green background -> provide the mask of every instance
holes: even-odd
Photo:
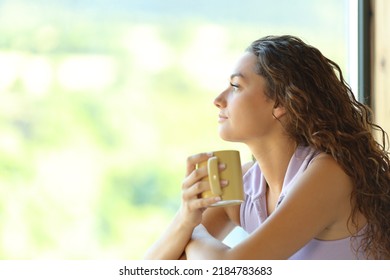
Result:
[[[146,250],[161,233],[179,206],[181,183],[184,177],[186,156],[199,152],[229,148],[240,149],[243,163],[250,159],[250,154],[242,144],[222,142],[217,133],[217,109],[213,104],[214,97],[227,86],[230,68],[235,60],[254,39],[271,34],[290,34],[300,36],[307,42],[320,48],[324,54],[346,68],[347,59],[346,22],[346,1],[331,0],[269,1],[186,1],[174,0],[154,1],[97,0],[93,1],[47,0],[2,0],[0,4],[0,259],[140,259]]]

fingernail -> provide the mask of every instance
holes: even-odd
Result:
[[[214,198],[214,201],[219,202],[217,201],[221,201],[221,197],[218,196]]]
[[[228,180],[222,179],[224,180],[221,180],[220,184],[223,186],[227,186],[228,184]]]
[[[220,169],[222,169],[226,168],[226,164],[225,163],[221,163],[218,165]]]
[[[213,156],[213,152],[208,152],[207,155],[208,156],[210,157]]]

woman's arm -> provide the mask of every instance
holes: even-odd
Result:
[[[190,255],[186,258],[189,259],[195,260],[198,259],[222,259],[231,248],[226,245],[222,242],[210,234],[207,230],[203,225],[198,225],[194,230],[192,234],[192,238],[186,247],[185,252]]]
[[[350,196],[352,188],[351,180],[334,160],[328,156],[322,156],[315,159],[301,177],[295,182],[296,186],[288,193],[281,204],[271,215],[264,224],[241,243],[232,249],[228,247],[208,233],[207,229],[202,226],[197,226],[193,233],[192,239],[186,248],[187,259],[287,259],[312,239],[320,235],[336,223],[345,224],[346,232],[348,232],[347,223],[350,213]]]
[[[183,255],[184,249],[191,237],[193,231],[193,227],[189,227],[182,223],[181,214],[179,210],[163,234],[151,248],[147,252],[144,257],[146,259],[169,259],[171,260],[178,259]]]
[[[185,246],[187,245],[191,238],[194,228],[192,227],[188,227],[182,223],[183,219],[179,216],[182,214],[178,211],[170,224],[158,241],[150,248],[145,256],[145,259],[179,259],[184,257]],[[203,213],[202,227],[206,229],[214,239],[221,241],[227,236],[236,225],[236,224],[231,221],[224,208],[209,208]]]
[[[207,210],[208,215],[203,215],[207,207],[220,200],[220,197],[200,198],[199,194],[210,188],[209,183],[201,180],[207,175],[207,168],[196,168],[197,164],[206,160],[212,156],[212,154],[202,153],[188,158],[187,163],[187,168],[186,177],[183,182],[182,187],[182,203],[180,208],[176,215],[166,230],[156,243],[148,250],[144,257],[146,259],[178,259],[182,257],[185,247],[191,238],[193,229],[204,220],[210,224],[210,230],[220,235],[219,227],[224,227],[227,221],[222,212],[211,209]],[[213,217],[223,222],[215,223],[209,223],[208,217]],[[224,166],[219,168],[223,170]]]

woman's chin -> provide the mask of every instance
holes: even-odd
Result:
[[[222,140],[230,142],[239,142],[239,140],[235,138],[230,134],[220,130],[219,132],[219,136]]]

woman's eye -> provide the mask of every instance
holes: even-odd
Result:
[[[230,86],[233,87],[234,90],[236,91],[239,87],[240,86],[236,84],[230,83]]]

